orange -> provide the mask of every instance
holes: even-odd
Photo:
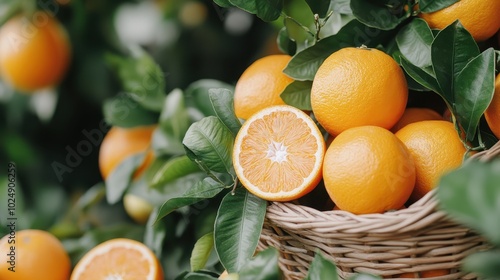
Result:
[[[321,181],[321,170],[325,148],[325,144],[321,133],[312,119],[302,111],[294,107],[286,105],[278,105],[266,108],[256,113],[245,122],[236,136],[233,153],[233,163],[236,174],[240,181],[250,192],[259,197],[271,201],[290,201],[301,197],[310,192]]]
[[[484,115],[489,127],[497,138],[500,138],[500,74],[496,77],[495,84],[495,92],[492,100],[489,106],[485,112]]]
[[[420,121],[427,120],[443,120],[443,117],[435,111],[431,109],[427,108],[407,108],[404,112],[400,120],[392,127],[391,131],[396,132],[408,124]]]
[[[408,150],[400,140],[392,133],[384,128],[373,126],[363,126],[347,129],[335,138],[326,152],[323,167],[323,179],[329,195],[338,208],[356,214],[381,213],[386,211],[400,209],[407,200],[412,192],[415,181],[415,165]]]
[[[283,70],[291,59],[290,55],[271,55],[259,59],[253,63],[246,69],[238,80],[235,88],[234,99],[234,106],[236,117],[243,119],[247,119],[256,112],[264,108],[275,105],[284,105],[285,103],[280,96],[283,91],[293,80],[284,74]]]
[[[476,41],[483,41],[493,36],[500,29],[500,1],[496,0],[461,0],[443,9],[430,13],[420,13],[419,16],[427,22],[432,29],[443,29],[458,19],[465,28],[469,31]]]
[[[431,190],[436,187],[441,176],[445,173],[461,165],[466,150],[455,129],[453,123],[447,121],[431,120],[413,123],[406,126],[397,132],[396,135],[407,147],[411,154],[415,162],[416,170],[416,181],[414,190],[410,198],[410,202],[415,202]]]
[[[51,15],[47,13],[39,11],[29,17],[20,16],[14,17],[7,21],[2,27],[0,31],[0,72],[3,80],[9,84],[14,88],[21,91],[28,92],[57,85],[62,79],[68,67],[70,59],[70,43],[66,32],[58,20]]]
[[[40,230],[30,229],[17,231],[14,235],[9,234],[0,239],[0,279],[19,280],[68,280],[71,270],[71,261],[61,242],[54,236],[48,232]],[[14,272],[8,269],[13,266]],[[11,252],[14,248],[14,253]]]
[[[145,126],[130,128],[112,127],[105,136],[100,146],[99,159],[99,166],[102,177],[106,180],[109,175],[122,161],[131,156],[138,153],[146,152],[150,146],[152,135],[157,126],[153,125],[151,126]],[[146,155],[144,161],[134,174],[134,178],[138,178],[149,165],[153,159],[153,154],[150,150]]]
[[[314,78],[311,93],[311,106],[317,120],[330,134],[337,135],[348,128],[367,125],[374,125],[389,129],[399,120],[405,109],[408,97],[408,89],[403,71],[391,57],[383,52],[375,49],[348,47],[333,53],[325,60],[318,70]]]
[[[436,269],[438,270],[433,270],[425,271],[418,273],[405,273],[401,274],[394,278],[429,278],[433,277],[442,276],[450,274],[450,271],[447,269]]]
[[[144,244],[134,240],[122,238],[118,238],[104,242],[93,248],[82,257],[75,267],[71,275],[71,280],[86,280],[109,279],[134,280],[138,279],[145,280],[163,280],[163,271],[159,261],[151,250]]]

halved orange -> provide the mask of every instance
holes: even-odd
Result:
[[[236,136],[233,153],[233,163],[236,174],[242,185],[255,195],[269,201],[289,201],[299,198],[308,193],[318,184],[322,177],[322,166],[325,150],[325,143],[321,133],[313,120],[301,110],[288,105],[278,105],[262,109],[253,115],[245,122]]]
[[[117,238],[102,243],[92,249],[78,262],[73,271],[70,280],[102,280],[106,279],[127,280],[163,280],[163,270],[158,260],[152,251],[144,244],[134,240],[123,238]]]

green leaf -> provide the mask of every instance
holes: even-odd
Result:
[[[191,267],[191,271],[197,271],[202,269],[205,267],[211,252],[214,246],[214,239],[213,232],[209,232],[211,233],[206,234],[197,240],[192,251],[190,261]]]
[[[369,27],[356,20],[352,20],[341,28],[337,34],[327,37],[322,39],[314,45],[294,55],[284,70],[284,73],[296,80],[300,81],[313,80],[318,69],[325,59],[332,54],[332,53],[345,47],[358,47],[362,45],[370,46],[374,47],[383,42],[388,34],[387,32]]]
[[[132,177],[134,173],[143,162],[145,155],[144,153],[139,153],[128,157],[124,160],[110,173],[105,182],[106,186],[106,196],[108,204],[113,204],[119,201],[130,184]]]
[[[256,249],[263,225],[267,205],[266,201],[259,198],[250,193],[245,188],[237,188],[234,192],[228,193],[222,200],[218,212],[214,228],[215,248],[221,262],[230,274],[231,273],[240,271],[248,261],[254,254]]]
[[[278,265],[278,260],[279,254],[276,248],[270,247],[259,253],[253,258],[248,261],[241,269],[239,273],[239,280],[253,280],[257,279],[262,280],[272,280],[281,279],[281,272]]]
[[[347,15],[352,15],[352,10],[350,6],[350,1],[352,0],[335,0],[331,1],[331,10],[337,13]]]
[[[158,221],[172,212],[182,207],[194,204],[205,199],[214,197],[226,188],[223,185],[217,182],[212,179],[207,177],[194,185],[185,192],[182,197],[178,197],[172,198],[166,201],[161,207],[156,218],[156,223]]]
[[[473,272],[487,279],[500,279],[500,252],[497,248],[497,250],[493,250],[482,252],[475,253],[470,255],[466,257],[463,263],[463,270]]]
[[[110,64],[118,76],[123,88],[131,98],[145,108],[151,110],[159,112],[162,108],[163,101],[165,97],[165,78],[163,73],[160,68],[151,57],[146,52],[139,48],[131,49],[132,57],[122,57],[112,54],[108,54],[105,58],[107,63]]]
[[[236,136],[241,126],[239,119],[235,116],[234,107],[233,94],[230,90],[224,89],[218,88],[220,89],[209,89],[209,95],[210,101],[212,105],[216,115],[223,124]]]
[[[151,144],[153,150],[158,157],[163,156],[179,156],[185,154],[184,147],[182,144],[182,141],[174,137],[173,135],[165,133],[164,129],[158,128],[154,130],[152,135]]]
[[[175,280],[216,280],[218,279],[215,275],[214,273],[206,271],[198,271],[196,272],[189,272],[185,273],[180,276],[175,278]]]
[[[158,258],[161,259],[162,255],[163,244],[166,236],[167,228],[164,223],[155,223],[155,218],[158,214],[158,208],[155,208],[149,217],[149,218],[145,227],[144,240],[144,244],[153,251]]]
[[[262,20],[267,22],[276,20],[280,15],[283,8],[283,0],[228,0],[231,4],[243,10],[256,15]]]
[[[201,171],[198,165],[193,162],[185,155],[177,157],[171,158],[164,162],[158,169],[152,178],[150,182],[151,187],[157,187],[161,185],[169,183],[179,178],[192,173]]]
[[[303,280],[312,280],[333,279],[338,279],[337,269],[334,263],[327,259],[321,254],[319,250],[318,250],[315,255],[314,259],[311,264],[307,277]]]
[[[500,224],[498,221],[498,213],[500,213],[500,188],[497,186],[500,181],[500,160],[497,160],[487,163],[476,161],[469,161],[460,168],[445,175],[441,178],[437,192],[437,196],[440,202],[440,207],[452,217],[452,218],[484,235],[491,243],[500,246]]]
[[[318,14],[320,18],[325,18],[328,13],[331,0],[306,0],[307,3],[313,13],[314,14]]]
[[[211,104],[209,96],[209,89],[217,89],[221,88],[231,90],[229,91],[234,92],[234,86],[217,80],[209,79],[203,79],[194,82],[189,85],[185,90],[185,94],[186,98],[190,105],[198,109],[206,116],[212,115],[215,116],[215,113]]]
[[[396,37],[397,44],[400,51],[411,63],[420,68],[427,67],[432,65],[431,56],[431,46],[434,38],[431,30],[424,20],[415,18],[409,24],[402,27]]]
[[[454,108],[454,112],[458,122],[465,131],[467,140],[473,140],[481,117],[489,105],[493,97],[495,90],[495,54],[493,48],[489,48],[469,62],[458,75],[455,83]]]
[[[286,54],[293,55],[295,54],[297,50],[297,46],[295,42],[291,40],[288,34],[286,26],[280,29],[280,30],[277,37],[277,44],[280,51]]]
[[[192,124],[189,128],[184,138],[183,143],[187,151],[187,154],[192,160],[201,162],[205,167],[212,171],[219,172],[224,172],[234,174],[234,170],[232,164],[232,154],[234,139],[234,137],[231,132],[217,117],[211,116],[204,118],[201,120]]]
[[[174,139],[182,140],[191,122],[184,102],[184,97],[182,91],[179,89],[175,89],[168,94],[163,105],[163,108],[159,120],[159,126],[163,133]]]
[[[470,33],[457,20],[438,33],[432,44],[431,51],[432,62],[435,75],[441,90],[442,95],[449,104],[453,104],[455,102],[454,97],[454,85],[458,75],[469,61],[480,54],[479,48]]]
[[[353,14],[357,19],[365,24],[365,25],[383,30],[392,30],[409,17],[412,13],[404,11],[403,6],[404,8],[405,1],[401,0],[394,0],[387,4],[376,3],[376,1],[358,0],[351,0],[350,4]]]
[[[115,126],[124,127],[128,128],[138,126],[149,125],[157,123],[159,114],[148,110],[139,105],[136,101],[132,100],[128,94],[120,94],[103,102],[103,112],[106,123]]]
[[[411,63],[404,57],[400,57],[401,65],[407,74],[415,81],[426,88],[439,94],[444,98],[442,94],[438,83],[435,77],[434,77],[426,71],[416,66]]]
[[[428,13],[440,10],[449,6],[459,1],[460,0],[419,0],[419,8],[421,12]]]
[[[232,6],[232,5],[229,0],[214,0],[215,3],[220,6],[224,8],[228,8]]]
[[[312,84],[312,81],[294,81],[287,86],[281,94],[280,96],[286,104],[291,105],[302,110],[312,110],[311,105],[310,96]]]
[[[366,274],[357,274],[347,278],[350,280],[378,280],[383,279],[382,277]]]

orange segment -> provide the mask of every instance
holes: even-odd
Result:
[[[138,241],[122,238],[107,241],[95,247],[86,254],[77,264],[71,276],[71,280],[106,280],[110,279],[117,280],[134,280],[138,279],[151,280],[159,280],[163,279],[163,272],[158,260],[151,250],[146,246]]]
[[[300,110],[288,105],[278,105],[261,110],[248,119],[241,128],[235,140],[233,156],[233,162],[236,173],[242,184],[252,193],[261,198],[272,201],[288,201],[296,199],[310,192],[318,183],[321,179],[321,172],[325,148],[325,144],[321,133],[312,119]]]

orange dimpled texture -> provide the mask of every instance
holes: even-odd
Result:
[[[330,134],[337,135],[347,129],[354,127],[368,125],[378,126],[389,129],[400,119],[406,107],[408,96],[408,90],[406,80],[402,70],[392,57],[376,49],[372,49],[364,48],[345,48],[331,54],[322,64],[315,75],[311,91],[311,106],[317,120]]]
[[[6,235],[0,241],[0,279],[4,280],[68,280],[71,270],[71,261],[61,242],[54,236],[46,231],[29,229],[16,232],[15,235]],[[11,267],[15,272],[8,270]],[[14,253],[11,252],[14,247]]]
[[[397,132],[396,135],[406,146],[410,152],[415,162],[416,170],[416,181],[415,188],[410,198],[410,202],[415,202],[436,187],[442,175],[451,170],[458,167],[462,164],[463,158],[466,150],[455,129],[453,124],[447,121],[431,120],[413,123],[406,126]]]
[[[258,112],[245,122],[236,136],[233,153],[233,164],[237,175],[240,181],[250,192],[259,197],[271,201],[289,201],[299,198],[308,193],[316,186],[321,179],[321,169],[325,148],[325,143],[319,130],[312,119],[299,109],[286,105],[279,105],[266,108]]]
[[[3,25],[0,31],[0,70],[2,78],[14,88],[26,92],[31,92],[35,90],[57,85],[62,79],[68,67],[70,59],[70,45],[68,37],[61,24],[52,15],[42,12],[38,12],[30,17],[16,16]]]
[[[270,55],[257,60],[248,67],[243,73],[236,84],[234,96],[234,109],[237,117],[243,119],[247,119],[256,112],[267,107],[275,105],[284,105],[285,103],[280,96],[283,91],[293,80],[282,72],[292,57],[288,55]]]
[[[429,120],[443,120],[443,117],[435,111],[431,109],[427,108],[407,108],[403,115],[400,119],[390,130],[395,133],[408,124],[420,121]]]
[[[489,127],[497,138],[500,138],[500,76],[499,74],[496,78],[495,85],[495,92],[492,100],[484,115]]]
[[[412,192],[415,181],[415,165],[408,150],[400,140],[392,133],[386,129],[374,126],[362,126],[345,130],[335,138],[326,152],[323,167],[323,177],[326,189],[333,201],[340,209],[356,214],[381,213],[386,211],[400,209],[407,200]]]

